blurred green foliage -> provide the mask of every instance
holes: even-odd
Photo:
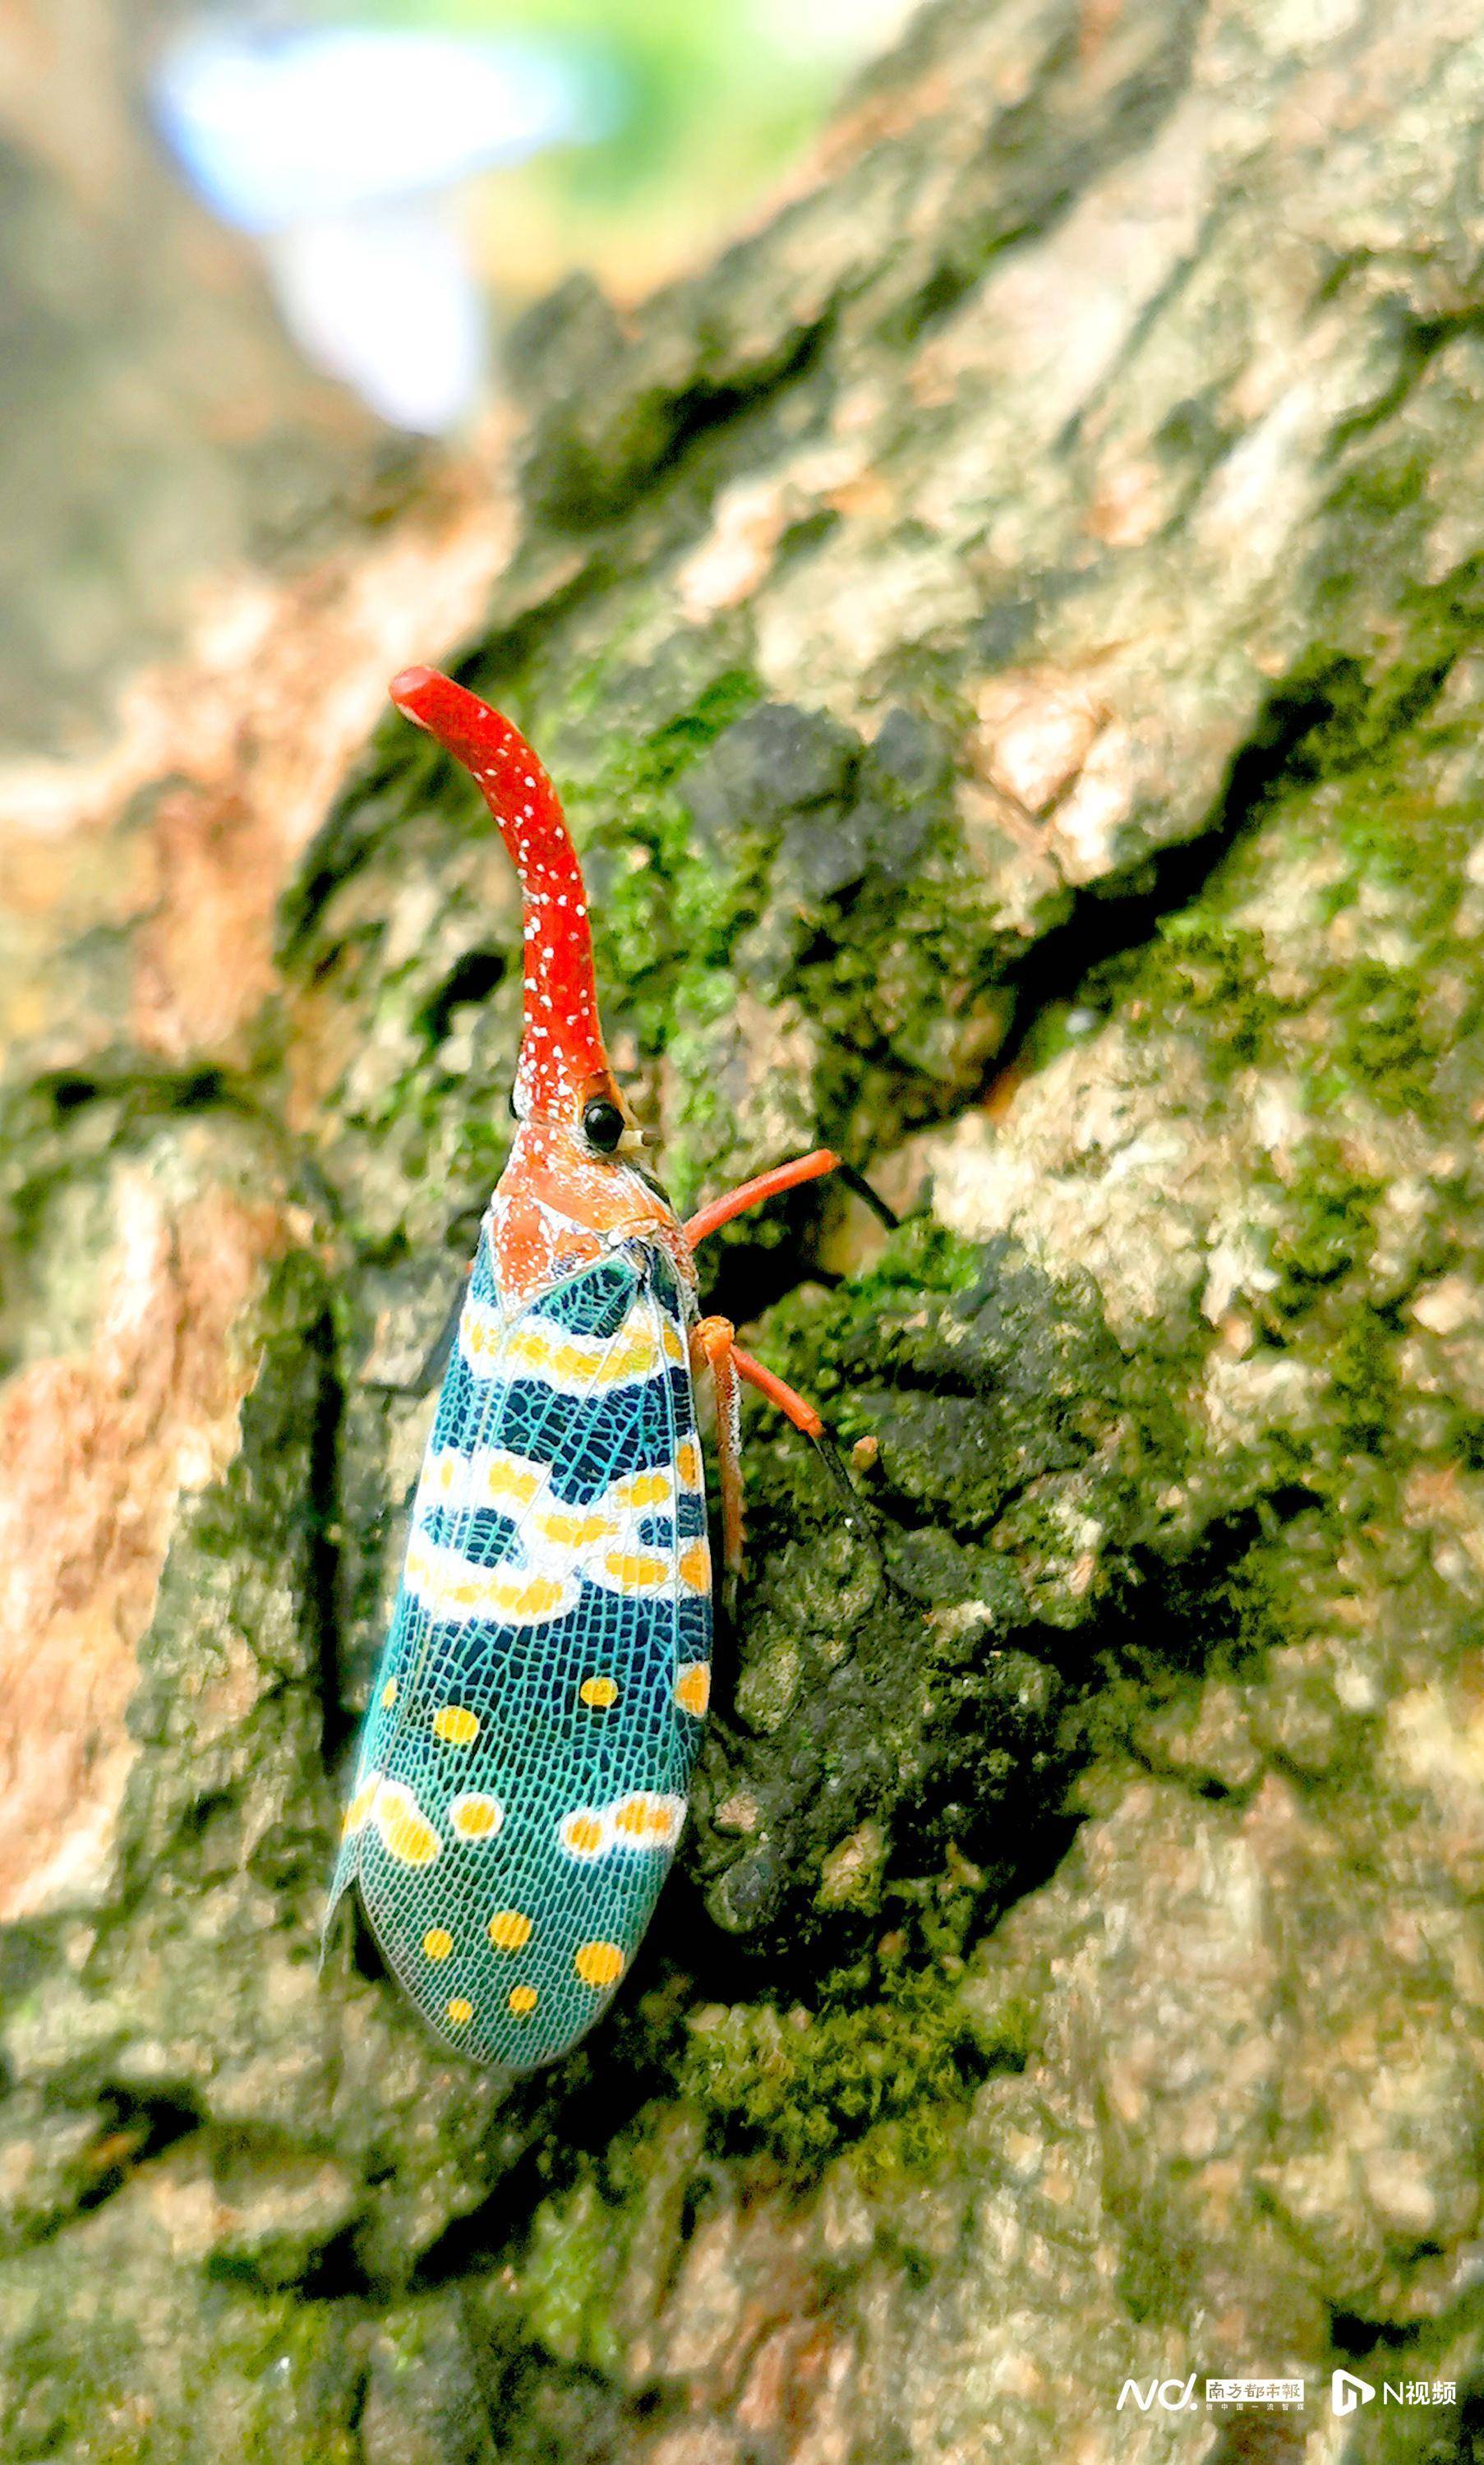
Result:
[[[518,171],[495,174],[481,184],[475,212],[480,254],[500,295],[523,300],[581,263],[619,294],[631,294],[703,256],[807,145],[836,97],[845,77],[908,12],[901,0],[826,0],[802,8],[777,0],[369,0],[382,21],[477,33],[524,33],[567,40],[613,91],[613,122],[609,133],[589,144],[561,149]]]

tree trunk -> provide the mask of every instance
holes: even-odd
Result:
[[[810,184],[719,262],[623,322],[575,283],[530,321],[518,351],[529,406],[509,556],[497,511],[419,515],[233,657],[187,673],[147,734],[15,836],[4,881],[9,1055],[5,1761],[1,2369],[8,2458],[435,2465],[559,2455],[641,2465],[1086,2459],[1333,2453],[1327,2373],[1463,2391],[1478,2349],[1484,1860],[1484,1185],[1475,1149],[1484,1043],[1484,38],[1458,1],[950,0],[852,97]],[[344,1754],[380,1643],[431,1404],[397,1391],[433,1338],[504,1147],[520,998],[515,883],[470,791],[398,721],[363,734],[388,668],[450,655],[525,726],[564,788],[589,875],[610,1039],[681,1207],[792,1150],[835,1144],[909,1213],[894,1237],[828,1188],[736,1226],[712,1263],[715,1294],[853,1446],[887,1568],[851,1535],[809,1452],[760,1410],[749,1428],[750,1566],[677,1874],[613,2016],[567,2064],[509,2089],[439,2052],[389,1983],[315,1946]],[[1442,2454],[1454,2418],[1413,2396],[1360,2419],[1373,2458]],[[1306,2410],[1206,2415],[1205,2375],[1307,2378]]]

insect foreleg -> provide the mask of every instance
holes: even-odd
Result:
[[[888,1229],[896,1230],[899,1219],[861,1175],[831,1150],[821,1149],[775,1167],[749,1180],[705,1206],[687,1221],[684,1230],[692,1247],[744,1211],[775,1196],[831,1172],[869,1206]]]

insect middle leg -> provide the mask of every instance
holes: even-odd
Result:
[[[787,1418],[813,1444],[845,1499],[846,1519],[852,1529],[860,1533],[879,1563],[880,1545],[838,1450],[816,1409],[801,1394],[736,1344],[732,1322],[715,1315],[698,1321],[692,1335],[693,1366],[710,1371],[717,1409],[717,1448],[721,1495],[725,1601],[729,1616],[733,1612],[744,1542],[741,1464],[740,1380],[749,1384]]]
[[[734,1343],[731,1347],[731,1366],[739,1376],[772,1403],[814,1446],[846,1501],[846,1520],[853,1529],[859,1531],[879,1559],[879,1544],[837,1446],[814,1407],[800,1393]]]
[[[742,1534],[738,1379],[746,1380],[813,1443],[845,1499],[848,1523],[862,1534],[879,1562],[879,1543],[833,1440],[810,1403],[736,1344],[732,1322],[716,1316],[700,1321],[695,1331],[693,1359],[711,1370],[718,1408],[718,1448],[722,1495],[723,1541],[728,1600],[734,1595],[742,1563]],[[787,1190],[833,1172],[893,1231],[899,1219],[864,1178],[830,1149],[820,1149],[770,1169],[715,1199],[686,1221],[684,1231],[692,1248],[747,1210]]]

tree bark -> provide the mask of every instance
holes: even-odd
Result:
[[[1484,1188],[1476,1150],[1484,1036],[1484,37],[1463,5],[1258,0],[950,0],[852,96],[812,175],[753,234],[626,321],[578,283],[529,321],[515,512],[426,511],[212,668],[206,653],[115,764],[17,829],[6,879],[7,1499],[0,2355],[9,2457],[433,2464],[560,2454],[648,2465],[1010,2458],[1329,2454],[1331,2367],[1432,2393],[1476,2369],[1484,1988],[1476,1911],[1484,1849]],[[394,720],[366,734],[380,672],[435,655],[514,712],[562,784],[587,869],[611,1043],[682,1207],[807,1144],[835,1144],[908,1212],[897,1235],[817,1188],[719,1243],[713,1293],[854,1448],[887,1567],[852,1537],[808,1453],[759,1411],[749,1430],[750,1566],[677,1875],[612,2018],[563,2067],[509,2088],[441,2054],[386,1979],[314,1957],[340,1778],[382,1635],[431,1404],[388,1389],[427,1352],[504,1148],[520,999],[516,888],[468,788]],[[1364,2416],[1369,2456],[1403,2458],[1457,2425],[1414,2395]],[[1306,2378],[1298,2413],[1207,2411],[1205,2375]]]

